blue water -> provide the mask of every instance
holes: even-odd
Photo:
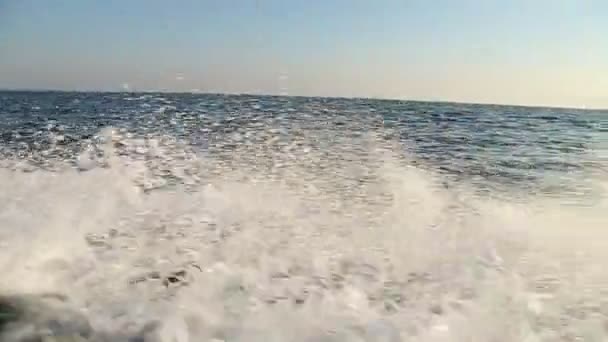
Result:
[[[0,92],[0,341],[37,341],[51,333],[67,341],[141,341],[152,342],[229,341],[605,341],[608,327],[608,229],[608,112],[583,110],[356,99],[141,93]]]
[[[389,139],[397,139],[405,151],[429,168],[448,175],[455,180],[472,181],[490,190],[494,187],[515,187],[535,192],[590,192],[583,180],[606,173],[606,149],[608,112],[564,109],[357,99],[175,94],[77,93],[48,92],[44,93],[0,92],[0,126],[2,153],[6,158],[19,157],[40,158],[40,151],[50,148],[47,133],[60,130],[64,138],[57,153],[59,158],[70,158],[102,128],[108,126],[126,129],[134,134],[144,135],[153,132],[170,134],[202,149],[209,149],[214,140],[230,144],[230,132],[249,129],[257,130],[254,123],[264,121],[268,128],[282,126],[284,136],[316,125],[343,135],[343,127],[356,125],[358,131],[379,131]]]

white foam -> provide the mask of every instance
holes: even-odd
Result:
[[[408,162],[372,145],[363,153],[345,149],[342,160],[325,160],[309,145],[272,155],[268,146],[254,145],[233,150],[229,161],[189,153],[173,141],[129,139],[107,130],[106,168],[69,169],[56,173],[0,170],[0,290],[4,293],[65,293],[97,330],[115,334],[139,331],[153,320],[162,322],[148,334],[159,341],[386,341],[499,341],[548,340],[556,336],[592,336],[606,339],[602,326],[608,321],[605,268],[607,259],[605,200],[594,207],[563,207],[553,199],[532,198],[524,204],[478,198],[470,190],[442,188],[440,176],[409,166]],[[169,171],[183,184],[171,188],[157,182]],[[136,152],[120,158],[112,151],[112,141]],[[173,282],[167,277],[184,270],[183,280]],[[358,183],[365,175],[370,181]]]

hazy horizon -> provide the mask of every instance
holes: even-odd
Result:
[[[71,90],[35,88],[0,88],[0,93],[20,93],[43,93],[47,92],[52,93],[85,93],[118,94],[122,93],[127,94],[176,94],[199,95],[238,96],[265,97],[321,98],[332,99],[367,99],[375,101],[395,101],[427,103],[439,103],[469,105],[510,107],[546,108],[547,109],[573,109],[587,111],[607,111],[608,107],[593,107],[591,108],[583,107],[534,104],[521,104],[482,102],[453,101],[438,99],[416,99],[400,98],[378,97],[368,97],[362,96],[358,97],[313,95],[281,94],[259,93],[235,92],[214,92],[192,91],[151,90],[139,90],[135,89],[125,90],[83,90],[73,89]]]
[[[246,0],[230,3],[207,1],[185,1],[178,4],[157,0],[110,1],[91,3],[69,0],[53,3],[38,0],[0,1],[0,89],[15,90],[194,92],[388,99],[596,109],[608,108],[608,44],[603,43],[608,32],[608,2],[595,0],[581,2],[540,0],[533,3],[517,0],[506,3],[495,1],[380,1],[376,3],[342,0],[301,2],[270,0]]]

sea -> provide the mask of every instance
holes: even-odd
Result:
[[[153,342],[234,341],[373,342],[426,341],[608,341],[608,111],[391,100],[242,95],[162,93],[25,92],[0,92],[0,340],[10,342],[40,341]]]

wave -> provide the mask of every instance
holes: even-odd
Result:
[[[22,162],[6,160],[0,174],[0,312],[1,341],[24,341],[35,335],[96,341],[473,341],[505,341],[600,340],[608,336],[608,276],[605,272],[608,238],[605,196],[586,206],[565,206],[555,197],[496,198],[479,195],[472,185],[454,182],[421,166],[413,157],[399,155],[390,140],[362,132],[356,140],[319,132],[304,131],[290,142],[281,142],[280,131],[268,133],[263,142],[235,144],[212,153],[212,141],[207,150],[197,150],[171,136],[140,138],[105,129],[99,155],[91,147],[83,149],[76,168],[61,164],[53,171],[22,167]],[[596,179],[594,185],[607,189],[605,180]]]

